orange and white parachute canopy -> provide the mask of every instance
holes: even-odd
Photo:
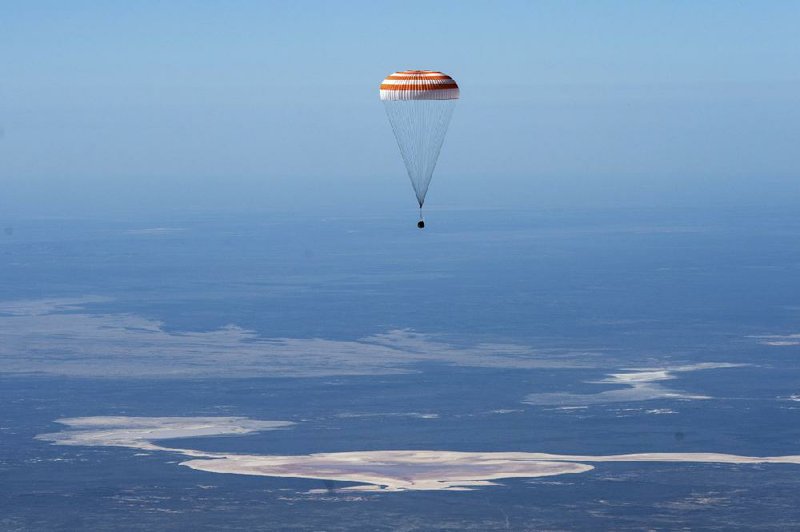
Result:
[[[426,70],[408,70],[394,73],[383,80],[380,86],[380,99],[384,101],[391,100],[451,100],[459,98],[459,88],[455,81],[449,76],[441,72]]]

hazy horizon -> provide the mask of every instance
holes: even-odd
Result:
[[[395,69],[429,68],[447,71],[463,90],[431,187],[429,207],[555,207],[611,205],[786,204],[800,200],[796,143],[800,130],[800,42],[795,36],[799,5],[709,2],[700,4],[606,2],[601,4],[504,2],[373,3],[275,2],[101,4],[89,1],[63,2],[8,3],[0,59],[5,67],[5,80],[0,86],[0,213],[67,214],[132,210],[275,208],[290,202],[310,207],[333,203],[350,212],[373,203],[414,207],[403,167],[377,95],[380,80]],[[413,27],[413,39],[387,39]]]

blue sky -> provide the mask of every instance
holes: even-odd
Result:
[[[425,68],[445,71],[460,82],[462,93],[428,198],[430,207],[617,205],[722,202],[785,202],[800,199],[800,41],[797,37],[800,2],[292,2],[238,1],[170,2],[8,1],[0,19],[0,128],[0,210],[19,213],[84,212],[99,208],[271,208],[290,203],[312,206],[321,203],[414,205],[414,199],[377,94],[379,80],[396,69]]]

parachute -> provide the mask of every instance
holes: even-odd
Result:
[[[384,105],[389,121],[394,133],[420,208],[420,221],[417,226],[423,229],[422,209],[432,176],[459,93],[458,85],[451,77],[441,72],[426,70],[409,70],[392,73],[380,84],[380,98]]]

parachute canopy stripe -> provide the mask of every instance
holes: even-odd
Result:
[[[426,70],[409,70],[394,73],[385,78],[380,86],[380,100],[428,100],[459,99],[459,89],[457,83],[449,76],[441,72]]]
[[[454,84],[449,84],[433,85],[418,83],[412,84],[404,84],[398,85],[386,84],[382,84],[380,88],[382,90],[441,90],[456,89],[459,87]]]
[[[393,74],[384,79],[386,80],[411,80],[415,79],[436,80],[453,80],[450,76],[442,74],[428,75],[421,76],[419,75]]]

